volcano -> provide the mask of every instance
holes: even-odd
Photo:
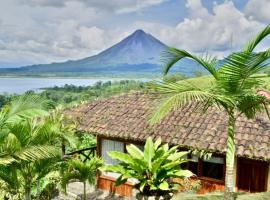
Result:
[[[143,73],[161,74],[162,72],[161,54],[168,46],[150,34],[147,33],[142,30],[137,30],[118,43],[103,51],[96,55],[77,60],[73,60],[59,63],[41,64],[26,66],[18,68],[0,69],[0,73],[13,73],[30,75],[51,74],[73,74],[71,75],[96,74],[102,75],[105,74],[113,74],[138,73],[145,74]],[[196,69],[196,64],[189,60],[181,61],[185,63],[180,70],[180,73],[189,74]]]

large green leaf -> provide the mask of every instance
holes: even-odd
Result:
[[[168,160],[169,160],[173,161],[178,160],[183,157],[187,156],[189,152],[187,151],[183,152],[179,152],[169,155]]]
[[[147,138],[144,148],[144,158],[147,163],[148,163],[148,166],[151,170],[152,166],[152,158],[153,158],[155,153],[155,149],[154,144],[151,137],[150,137],[148,138]]]
[[[157,150],[159,146],[160,146],[162,141],[161,142],[161,137],[160,137],[155,141],[154,146],[156,151]]]
[[[160,184],[159,184],[158,188],[162,190],[169,190],[169,186],[168,182],[164,181]]]
[[[154,142],[150,137],[146,141],[144,148],[144,152],[141,152],[136,146],[132,145],[128,145],[127,152],[129,153],[111,152],[109,154],[111,158],[119,160],[119,164],[115,165],[108,165],[101,168],[102,171],[106,171],[119,173],[120,177],[117,179],[118,184],[126,182],[128,178],[136,178],[138,182],[135,187],[142,192],[149,190],[165,190],[172,191],[173,185],[170,178],[179,177],[174,174],[180,170],[180,165],[188,160],[183,157],[188,152],[177,152],[178,147],[177,146],[170,148],[168,144],[161,145],[161,140]]]
[[[139,148],[132,144],[128,145],[126,148],[128,153],[133,157],[139,159],[143,159],[144,155],[143,153]]]
[[[190,177],[195,175],[190,171],[188,170],[180,170],[174,174],[176,176],[180,178],[185,178]]]
[[[119,173],[127,176],[129,174],[128,172],[123,166],[119,165],[105,165],[107,166],[103,166],[99,169],[103,171],[114,172]]]
[[[111,158],[116,159],[122,162],[129,164],[134,165],[134,161],[130,155],[120,152],[116,151],[112,151],[108,152],[108,154]]]
[[[128,178],[124,178],[124,176],[122,175],[120,176],[116,179],[116,186],[118,186],[127,182],[128,180]]]

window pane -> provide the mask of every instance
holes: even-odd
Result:
[[[142,145],[134,145],[137,147],[143,152],[144,152],[144,146]]]
[[[198,175],[198,162],[189,162],[189,167],[188,167],[191,172],[196,175]]]
[[[193,160],[189,162],[189,170],[195,174],[196,175],[198,175],[198,157],[193,155],[192,154],[191,160]]]
[[[116,160],[111,158],[108,154],[108,152],[112,151],[116,151],[123,152],[124,148],[124,144],[121,142],[110,140],[102,139],[101,146],[102,144],[101,149],[101,153],[103,160],[104,158],[105,164],[116,164],[119,162]]]
[[[203,160],[202,163],[202,176],[207,177],[213,178],[215,179],[222,180],[223,178],[223,173],[224,159],[222,158],[215,157],[208,160]]]

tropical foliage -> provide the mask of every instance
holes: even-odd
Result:
[[[148,138],[144,147],[143,153],[139,148],[132,144],[127,146],[127,153],[123,153],[115,151],[112,151],[108,153],[110,157],[119,161],[119,164],[115,165],[108,165],[101,168],[101,170],[105,171],[114,172],[121,174],[115,183],[118,185],[127,182],[129,178],[135,178],[137,182],[134,187],[142,194],[148,196],[154,195],[158,196],[165,195],[169,195],[177,190],[177,183],[173,181],[173,178],[186,178],[194,175],[188,170],[181,169],[181,165],[189,161],[185,158],[189,152],[178,152],[178,146],[170,148],[168,144],[161,144],[161,139],[156,140],[155,142],[150,138]]]
[[[128,80],[124,80],[120,81],[111,82],[113,81],[99,82],[98,82],[92,86],[82,86],[66,85],[62,87],[58,87],[56,86],[52,88],[46,88],[40,95],[45,98],[50,100],[56,104],[56,105],[61,104],[65,105],[70,104],[74,104],[79,103],[83,101],[87,101],[92,100],[99,98],[106,97],[113,95],[122,93],[127,92],[131,90],[140,90],[144,88],[144,84],[143,82]]]
[[[49,189],[52,185],[56,186],[55,180],[52,181],[47,178],[51,173],[61,176],[63,169],[64,162],[61,158],[61,149],[63,157],[67,151],[73,151],[91,146],[95,146],[95,138],[87,136],[82,134],[78,134],[79,137],[74,137],[74,133],[76,128],[76,123],[62,113],[64,108],[59,104],[66,104],[108,96],[135,89],[137,90],[143,88],[143,83],[135,81],[128,81],[110,82],[99,82],[92,86],[87,87],[67,85],[61,88],[59,87],[49,88],[40,93],[28,92],[24,95],[1,95],[0,99],[0,186],[1,194],[8,198],[26,199],[39,198],[46,193],[45,190]]]
[[[206,58],[199,57],[184,50],[180,50],[175,48],[169,48],[165,53],[163,57],[165,63],[164,74],[167,74],[174,64],[185,58],[193,60],[203,67],[211,75],[212,79],[211,85],[207,87],[202,87],[199,85],[195,85],[188,81],[181,81],[173,83],[167,82],[158,82],[152,85],[152,88],[159,93],[163,94],[164,100],[158,110],[153,116],[151,122],[155,123],[161,120],[167,114],[171,111],[178,109],[187,104],[196,103],[197,110],[205,111],[210,107],[215,106],[226,112],[228,116],[228,134],[226,160],[226,192],[225,198],[232,199],[234,187],[233,175],[235,154],[235,141],[234,137],[235,131],[235,124],[236,120],[239,115],[244,115],[248,118],[254,118],[257,112],[266,111],[269,100],[265,97],[259,94],[257,90],[262,89],[263,83],[262,78],[268,75],[258,74],[268,67],[267,61],[270,57],[270,48],[264,51],[256,52],[254,50],[259,43],[270,33],[270,24],[244,47],[242,51],[232,53],[220,63],[218,63],[217,59],[208,57]],[[221,66],[217,67],[218,64]]]
[[[83,183],[84,187],[83,194],[83,199],[86,200],[86,184],[87,182],[92,185],[95,184],[95,180],[97,173],[97,169],[102,166],[103,162],[102,160],[96,157],[93,157],[92,159],[86,162],[82,162],[81,160],[69,160],[67,164],[67,170],[64,172],[62,180],[62,186],[66,192],[67,183],[68,184],[70,180],[77,180]]]
[[[49,112],[50,104],[45,100],[35,95],[24,95],[13,101],[2,109],[0,113],[0,174],[1,190],[6,192],[6,196],[12,197],[17,196],[18,200],[22,198],[21,196],[24,195],[24,199],[28,200],[32,198],[33,194],[33,188],[35,187],[37,191],[37,195],[39,195],[41,191],[40,182],[46,175],[58,169],[58,164],[61,160],[61,143],[66,137],[63,132],[67,130],[66,125],[61,124],[63,121],[59,115],[55,116],[55,112]]]
[[[30,95],[35,96],[41,97],[49,102],[56,107],[60,105],[73,105],[79,103],[83,101],[87,101],[122,93],[127,92],[133,90],[140,90],[144,88],[145,83],[143,82],[132,80],[123,80],[119,81],[107,81],[103,82],[99,81],[92,86],[81,86],[69,85],[67,84],[61,87],[57,86],[50,88],[44,88],[41,92],[37,93],[31,91],[25,92]],[[15,99],[20,95],[12,94],[7,94],[1,95],[0,93],[0,108],[9,103]]]

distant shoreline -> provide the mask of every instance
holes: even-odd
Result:
[[[121,74],[117,75],[113,74],[109,74],[99,75],[95,74],[91,75],[90,74],[88,75],[48,75],[0,75],[0,78],[46,78],[50,79],[54,78],[59,79],[109,79],[107,78],[114,79],[128,79],[132,80],[139,79],[153,79],[161,77],[156,74]]]
[[[97,77],[93,77],[89,76],[85,77],[67,76],[43,76],[45,77],[37,76],[0,76],[1,79],[7,79],[18,78],[25,79],[29,78],[42,79],[102,79],[100,80],[104,79],[121,80],[125,80],[123,79],[130,80],[134,80],[147,79],[149,78],[145,78],[127,77],[101,77],[103,76]]]

